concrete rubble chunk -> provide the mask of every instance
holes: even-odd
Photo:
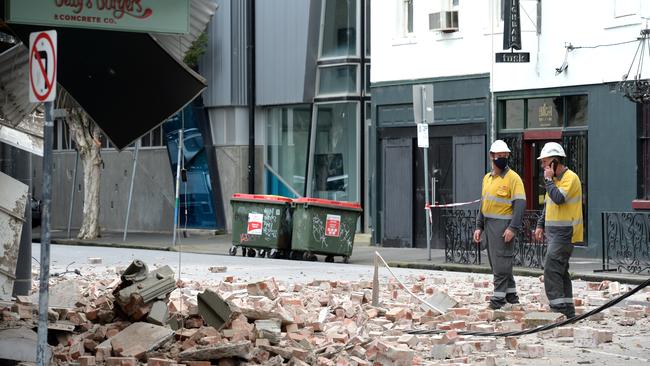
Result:
[[[449,309],[458,306],[458,301],[453,298],[446,293],[441,291],[436,291],[432,296],[425,298],[426,302],[432,305],[437,309],[443,312],[443,314],[449,311]],[[422,310],[426,311],[431,309],[431,307],[424,304],[421,305]]]
[[[0,330],[0,359],[27,362],[36,362],[37,337],[37,333],[24,327]],[[49,360],[44,363],[48,364],[52,356],[51,348],[49,346],[46,348],[44,360]]]
[[[202,317],[206,324],[220,330],[232,320],[233,312],[228,304],[217,292],[207,289],[202,293],[198,293],[197,298],[199,315]]]
[[[558,322],[565,319],[564,315],[560,313],[550,312],[532,312],[525,315],[522,319],[526,328],[532,328],[540,326]]]
[[[268,320],[256,320],[254,324],[256,329],[258,339],[268,339],[271,344],[277,344],[281,339],[281,322],[278,320],[270,319]]]
[[[174,273],[169,266],[164,266],[154,271],[147,272],[147,267],[145,263],[139,260],[134,260],[121,276],[122,280],[120,284],[113,292],[116,302],[124,312],[132,320],[137,321],[144,318],[150,311],[151,302],[156,299],[163,298],[170,294],[176,286],[176,282],[174,277]]]
[[[172,337],[174,333],[170,328],[142,322],[138,322],[130,325],[109,340],[113,350],[117,355],[127,357],[134,357],[138,359],[143,359],[146,353],[156,348]]]
[[[222,343],[206,346],[197,346],[184,351],[179,354],[179,358],[183,361],[196,360],[200,361],[203,360],[214,360],[231,357],[237,357],[246,358],[250,351],[251,347],[251,341],[241,341],[237,342]]]
[[[163,301],[156,301],[151,305],[151,309],[148,314],[147,318],[147,322],[157,325],[163,325],[167,323],[169,319],[169,312],[167,304]]]

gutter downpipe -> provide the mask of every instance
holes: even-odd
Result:
[[[248,112],[249,131],[248,162],[248,192],[252,194],[255,193],[255,93],[256,95],[255,80],[255,0],[247,0],[246,14],[247,24],[247,90]]]

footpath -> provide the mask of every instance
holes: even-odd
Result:
[[[103,232],[102,237],[92,240],[79,240],[74,237],[68,238],[66,232],[53,230],[51,234],[53,244],[70,245],[114,247],[171,251],[179,251],[193,253],[219,255],[229,255],[229,250],[232,246],[232,237],[228,234],[218,235],[204,231],[196,231],[180,232],[177,238],[176,245],[172,245],[172,233],[129,233],[125,241],[121,232]],[[370,244],[370,236],[366,234],[356,234],[353,252],[349,260],[350,264],[374,265],[375,252],[379,252],[391,267],[478,273],[491,273],[488,262],[480,265],[446,263],[444,249],[431,249],[431,260],[428,260],[428,252],[426,248],[403,248],[379,247]],[[601,281],[606,280],[634,284],[638,284],[646,280],[648,275],[639,275],[616,272],[602,272],[602,260],[598,258],[589,258],[571,257],[570,270],[574,279],[582,279],[588,281]],[[542,270],[533,268],[514,267],[515,275],[526,276],[539,276],[543,274]],[[38,233],[34,231],[34,242],[39,242]],[[487,262],[487,253],[481,257]],[[323,262],[324,256],[319,256],[318,260]],[[335,257],[335,261],[340,261],[341,257]]]

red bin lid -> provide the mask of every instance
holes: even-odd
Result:
[[[232,197],[234,199],[242,199],[256,201],[273,201],[281,203],[291,203],[292,199],[286,197],[274,195],[252,194],[235,193]]]
[[[315,198],[303,197],[299,198],[293,200],[294,203],[300,203],[313,204],[333,206],[350,209],[361,209],[361,206],[359,202],[354,202],[338,201]]]

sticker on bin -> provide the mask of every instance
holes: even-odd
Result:
[[[263,219],[263,214],[255,213],[249,213],[248,218],[247,233],[253,235],[262,235]]]
[[[339,237],[340,235],[340,230],[341,216],[337,215],[332,215],[328,214],[326,220],[326,236],[335,237]]]

